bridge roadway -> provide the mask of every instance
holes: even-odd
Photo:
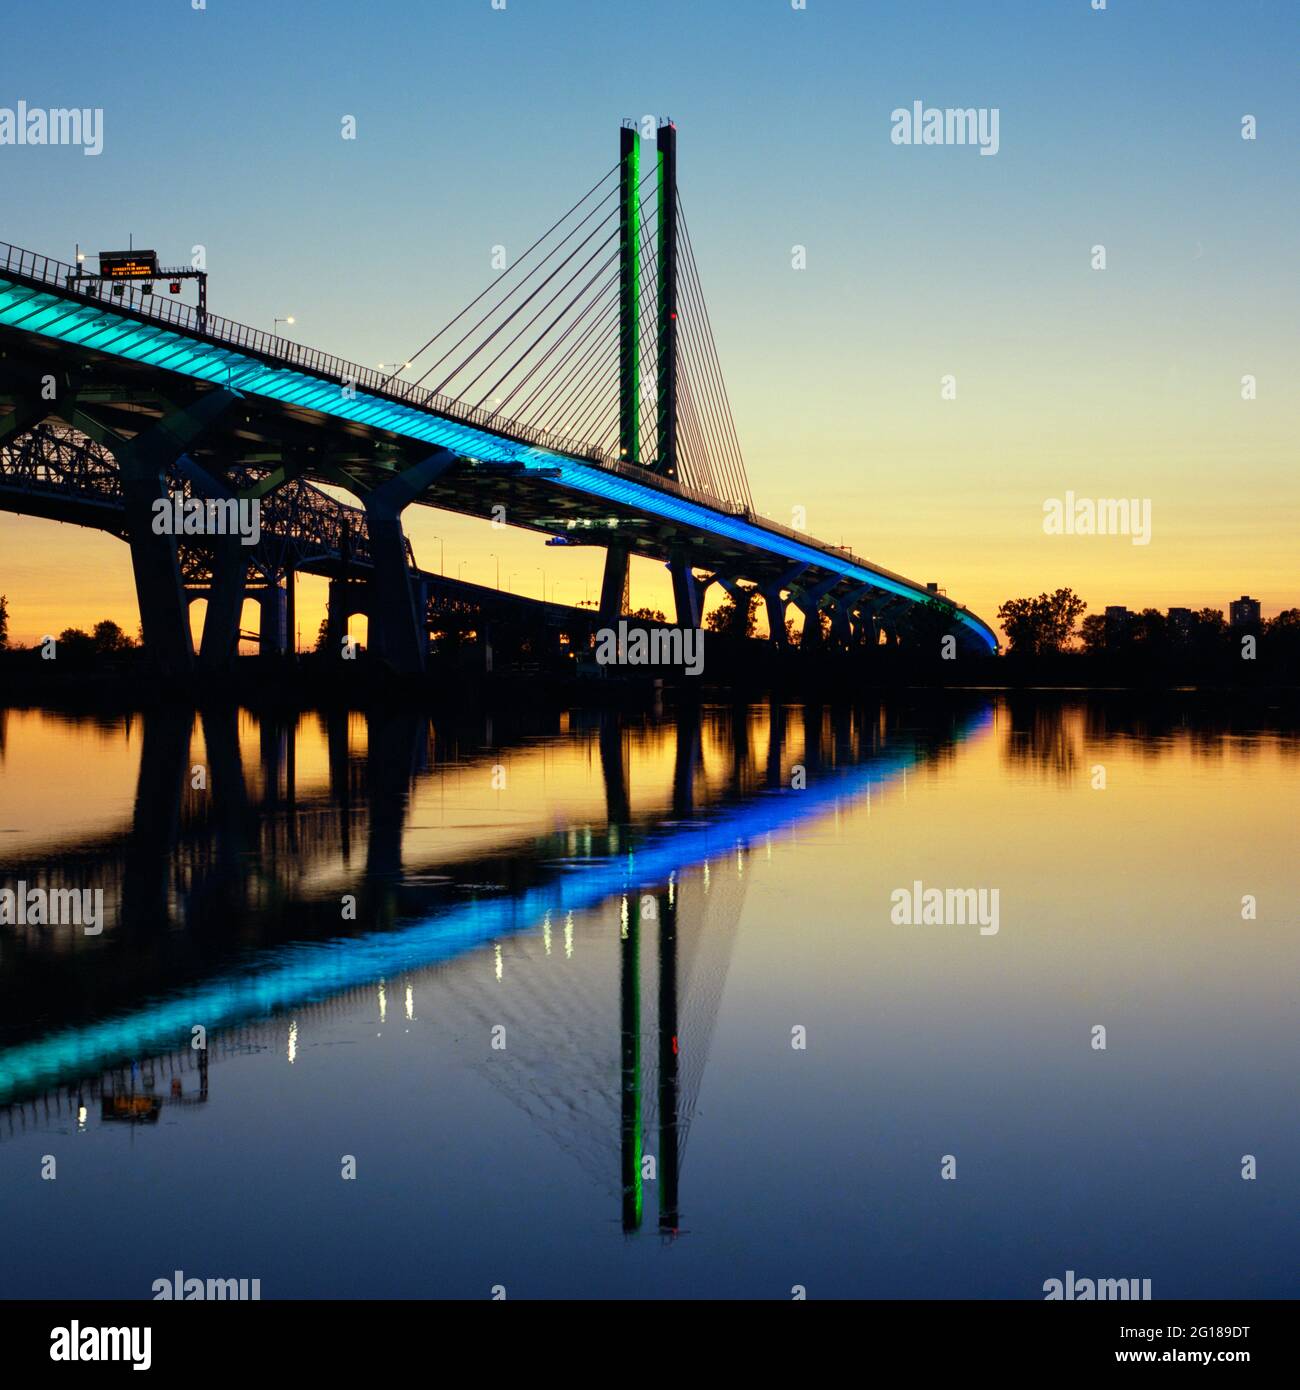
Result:
[[[206,495],[266,497],[298,478],[339,486],[358,496],[365,508],[372,556],[371,649],[399,671],[420,670],[427,644],[411,580],[401,514],[412,503],[484,517],[542,532],[562,543],[604,546],[607,555],[600,613],[607,620],[620,612],[630,554],[664,562],[672,574],[678,624],[698,626],[705,590],[715,581],[734,594],[743,581],[758,587],[775,641],[783,642],[785,613],[792,604],[807,617],[828,611],[832,643],[869,643],[896,632],[899,616],[915,604],[942,602],[962,650],[994,652],[998,639],[981,619],[918,583],[737,506],[731,510],[634,462],[604,456],[301,345],[127,286],[82,278],[67,264],[0,243],[0,446],[53,416],[109,449],[121,469],[126,520],[145,639],[164,669],[183,673],[193,660],[175,539],[152,534],[152,503],[166,492],[166,471],[182,460],[188,476]],[[212,590],[199,658],[206,667],[229,660],[244,594],[245,559],[234,540],[214,547]],[[236,469],[265,470],[252,487],[238,488]],[[821,641],[821,620],[806,622],[806,643]]]

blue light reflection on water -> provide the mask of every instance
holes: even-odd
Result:
[[[562,913],[588,909],[615,894],[667,881],[668,877],[721,852],[822,815],[836,803],[864,794],[871,785],[888,783],[919,762],[916,748],[879,751],[867,765],[829,772],[800,790],[770,790],[752,804],[724,809],[705,823],[670,829],[619,857],[575,861],[553,882],[507,897],[474,900],[398,930],[318,943],[295,943],[261,958],[253,969],[236,972],[128,1015],[69,1030],[0,1053],[0,1102],[35,1084],[101,1067],[113,1061],[184,1044],[198,1022],[210,1031],[371,982],[397,972],[434,964],[536,924],[547,910]],[[961,725],[957,737],[971,737],[992,724],[988,708]]]

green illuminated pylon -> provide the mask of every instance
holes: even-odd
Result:
[[[657,133],[658,177],[657,243],[658,249],[658,297],[656,400],[657,471],[671,478],[678,477],[677,450],[677,319],[676,296],[677,264],[677,205],[676,128],[670,121],[660,125]]]
[[[620,297],[619,373],[619,455],[629,461],[639,461],[640,340],[639,335],[639,260],[640,214],[639,184],[640,138],[634,126],[623,125],[620,129],[620,162],[619,263]]]

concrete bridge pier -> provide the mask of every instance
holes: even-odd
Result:
[[[175,536],[153,534],[154,502],[168,495],[160,473],[141,460],[127,460],[125,454],[120,456],[127,539],[129,544],[144,645],[164,676],[186,676],[193,666],[193,646],[188,623],[188,607],[182,589]]]
[[[249,550],[238,535],[220,535],[211,537],[209,559],[212,575],[199,650],[199,667],[208,671],[228,669],[238,654],[239,626],[248,578]],[[226,501],[237,496],[224,478],[200,466],[191,457],[183,456],[180,463],[195,493],[205,498]]]
[[[788,648],[788,636],[785,625],[786,612],[788,600],[782,598],[779,589],[769,588],[761,590],[765,607],[770,641],[779,649],[784,650]]]
[[[238,536],[221,536],[214,540],[211,555],[212,579],[200,642],[199,665],[206,670],[226,669],[237,655],[240,618],[246,591],[248,563],[247,550]]]
[[[869,608],[860,607],[852,613],[850,619],[855,644],[869,648],[873,647],[878,644],[878,631],[875,618]]]
[[[603,574],[599,610],[600,623],[604,626],[614,625],[623,614],[627,606],[629,570],[629,551],[626,545],[612,544],[607,548]]]
[[[806,653],[824,648],[825,643],[820,618],[820,603],[795,599],[795,603],[804,618],[800,643],[800,650]]]
[[[367,499],[367,513],[372,561],[369,642],[372,653],[401,673],[416,673],[424,670],[427,656],[427,636],[425,625],[417,609],[408,568],[406,541],[399,515],[386,515],[382,504],[373,504]]]
[[[823,600],[839,581],[839,576],[831,575],[818,583],[794,593],[793,600],[805,617],[800,649],[806,651],[821,650],[826,644],[820,614]]]
[[[847,600],[841,599],[836,601],[831,613],[831,630],[830,634],[832,643],[846,650],[852,645],[852,635]]]
[[[154,532],[155,502],[168,497],[165,472],[238,399],[233,393],[217,389],[200,396],[188,406],[177,408],[130,440],[125,440],[76,409],[71,422],[111,451],[120,469],[127,539],[130,549],[145,648],[164,675],[172,677],[189,675],[194,667],[194,654],[188,619],[188,605],[182,584],[175,535]]]
[[[781,650],[788,650],[789,642],[785,624],[788,608],[793,598],[783,596],[806,571],[807,565],[797,564],[792,567],[774,584],[760,587],[766,610],[770,640]]]
[[[327,596],[326,637],[326,654],[332,658],[341,659],[343,652],[343,642],[347,635],[348,618],[358,613],[370,615],[372,595],[368,586],[349,580],[336,578],[329,581]]]
[[[678,549],[673,554],[668,566],[672,581],[675,609],[675,620],[678,627],[696,629],[701,626],[703,592],[705,587],[696,577],[683,549]]]
[[[455,456],[444,448],[437,451],[372,488],[364,489],[347,473],[336,470],[337,481],[361,498],[366,511],[372,565],[369,610],[371,652],[395,670],[406,675],[422,672],[427,664],[428,639],[425,609],[418,606],[408,559],[408,548],[401,521],[402,512],[455,461]]]
[[[287,595],[282,582],[274,581],[253,593],[260,605],[259,642],[259,654],[263,656],[282,657],[287,649]]]

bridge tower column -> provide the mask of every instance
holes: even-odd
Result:
[[[619,457],[627,462],[640,462],[639,417],[640,402],[639,265],[640,217],[640,136],[634,124],[625,124],[620,129],[619,152],[620,185],[619,226]]]
[[[677,162],[676,127],[664,122],[657,130],[658,182],[657,220],[657,303],[658,307],[656,392],[657,472],[675,480],[678,476],[677,443]]]

